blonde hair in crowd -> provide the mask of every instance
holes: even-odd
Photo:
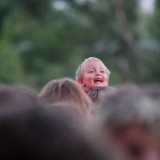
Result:
[[[61,78],[63,79],[59,79],[53,80],[49,82],[44,86],[39,95],[39,99],[46,101],[50,103],[65,102],[66,102],[76,107],[79,107],[82,111],[86,113],[86,112],[90,112],[92,107],[92,102],[85,92],[83,90],[79,84],[75,81],[69,78]]]

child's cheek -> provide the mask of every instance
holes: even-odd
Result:
[[[93,79],[92,76],[89,76],[88,78],[88,82],[91,83]]]

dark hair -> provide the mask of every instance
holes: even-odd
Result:
[[[43,160],[54,160],[52,159],[59,160],[85,160],[83,159],[92,160],[102,160],[104,157],[97,152],[91,144],[88,138],[87,134],[79,122],[75,121],[68,111],[62,112],[54,108],[54,112],[50,113],[49,110],[44,109],[40,107],[33,108],[32,110],[28,109],[24,109],[16,108],[13,113],[9,111],[7,112],[3,112],[3,114],[0,114],[0,148],[1,152],[0,157],[1,160],[20,159],[20,160],[25,159],[36,160],[34,159]]]
[[[88,96],[89,96],[96,106],[102,101],[105,96],[106,98],[106,96],[111,94],[115,92],[117,90],[114,88],[109,86],[107,87],[96,87],[91,90],[88,92]]]
[[[0,88],[0,110],[15,109],[13,108],[18,107],[22,108],[24,107],[28,107],[32,106],[33,107],[37,105],[38,100],[37,93],[33,90],[29,88],[24,86],[12,85],[1,85]]]

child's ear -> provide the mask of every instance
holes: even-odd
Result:
[[[78,80],[78,82],[85,91],[86,89],[86,84],[84,84],[82,79]]]
[[[81,86],[83,82],[82,79],[79,79],[78,82]]]
[[[86,85],[84,84],[82,79],[79,79],[78,82],[81,86],[83,89],[84,89]]]

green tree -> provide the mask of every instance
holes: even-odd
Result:
[[[0,31],[0,53],[4,53],[3,64],[7,59],[7,54],[14,52],[17,57],[11,63],[19,68],[21,68],[15,72],[26,76],[20,76],[27,78],[20,80],[8,76],[8,80],[1,78],[0,81],[7,82],[19,82],[26,83],[37,89],[41,88],[47,82],[52,79],[68,76],[74,79],[75,71],[84,58],[91,56],[95,56],[102,59],[111,71],[112,72],[110,81],[112,86],[120,83],[129,82],[141,83],[148,82],[158,82],[158,72],[157,68],[158,60],[156,56],[154,59],[149,59],[148,55],[152,52],[148,51],[140,50],[137,45],[142,37],[142,35],[136,27],[139,26],[140,18],[144,17],[136,10],[138,9],[137,0],[113,0],[115,1],[97,0],[92,1],[88,0],[83,1],[71,0],[66,1],[60,0],[16,0],[10,1],[4,0],[5,3],[0,5]],[[150,22],[152,22],[152,18],[157,20],[150,28],[150,32],[147,37],[152,36],[158,39],[158,10],[157,11],[157,19],[155,15],[151,18]],[[147,23],[143,23],[143,27],[147,33]],[[4,77],[2,73],[0,73],[0,77],[3,77]]]

